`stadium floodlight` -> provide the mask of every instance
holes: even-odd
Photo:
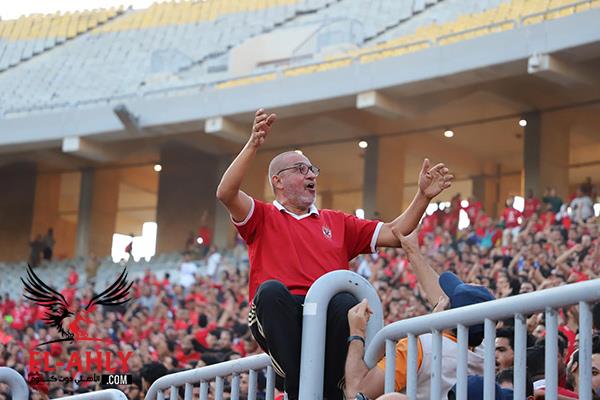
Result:
[[[527,125],[527,120],[523,119],[522,118],[519,122],[519,125],[522,127],[526,127]]]
[[[368,146],[368,142],[364,140],[361,140],[358,144],[358,146],[362,149],[366,149]]]
[[[452,138],[454,136],[454,132],[450,129],[448,129],[444,132],[444,136],[447,138]]]
[[[122,104],[115,106],[113,110],[123,125],[126,131],[132,134],[140,134],[142,131],[139,121],[139,118],[128,110],[126,106]]]

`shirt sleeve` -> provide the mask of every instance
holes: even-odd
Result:
[[[237,223],[232,217],[232,221],[240,235],[247,244],[253,243],[261,227],[264,215],[266,204],[251,197],[252,202],[251,207],[247,215],[243,221]]]
[[[399,392],[403,390],[406,386],[407,368],[408,340],[407,338],[403,338],[396,344],[396,355],[395,378],[396,385],[395,390]],[[422,346],[420,341],[417,337],[417,345],[418,349],[417,360],[417,370],[421,367],[423,355]],[[377,367],[385,371],[385,357],[378,362]]]
[[[355,216],[347,214],[345,214],[345,235],[344,242],[349,260],[360,254],[368,254],[376,252],[375,247],[380,230],[383,223],[378,221],[360,219]]]

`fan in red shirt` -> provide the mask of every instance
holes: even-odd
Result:
[[[506,203],[506,208],[504,209],[502,219],[504,223],[504,227],[502,245],[506,248],[509,244],[509,239],[512,234],[512,241],[516,241],[516,240],[521,222],[522,214],[520,211],[514,208],[514,198],[510,196]]]
[[[318,170],[303,154],[291,151],[277,155],[269,164],[269,177],[276,201],[270,204],[254,199],[240,190],[243,179],[259,147],[264,143],[276,118],[276,114],[268,114],[260,108],[256,113],[251,135],[247,143],[224,174],[217,190],[217,196],[229,211],[238,231],[247,244],[250,261],[249,293],[252,303],[249,319],[250,328],[257,342],[271,357],[276,374],[285,378],[285,389],[290,399],[297,399],[298,394],[302,309],[305,294],[315,280],[330,271],[348,268],[350,260],[359,254],[375,252],[376,246],[400,247],[400,243],[390,230],[393,226],[406,235],[415,229],[431,199],[450,186],[453,177],[442,163],[430,168],[429,160],[425,159],[419,177],[417,194],[408,209],[392,222],[386,223],[361,219],[338,211],[317,209],[315,205]],[[328,307],[328,337],[326,345],[325,367],[329,374],[325,377],[324,394],[328,399],[343,399],[343,394],[337,384],[343,376],[347,348],[346,341],[348,334],[347,311],[358,302],[349,293],[340,293],[331,300]]]
[[[527,194],[527,196],[524,202],[524,206],[523,217],[528,218],[539,211],[541,206],[541,200],[533,196],[533,191],[530,189]]]
[[[468,200],[468,205],[464,209],[468,215],[469,219],[471,225],[475,225],[476,222],[482,210],[482,205],[480,201],[479,201],[474,197],[470,197]]]

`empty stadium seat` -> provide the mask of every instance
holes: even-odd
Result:
[[[242,2],[217,0],[208,2],[189,1],[158,3],[142,10],[110,9],[48,15],[33,15],[0,23],[0,116],[15,116],[66,109],[91,107],[97,104],[112,104],[137,97],[166,95],[169,91],[183,90],[208,84],[224,89],[345,67],[354,62],[366,63],[402,55],[438,45],[445,45],[527,25],[560,18],[600,6],[600,0],[581,1],[569,0],[465,0],[460,2],[445,0],[417,0],[413,1],[375,0],[367,3],[362,0],[250,0]],[[254,36],[282,28],[311,25],[318,26],[315,40],[306,45],[312,65],[306,65],[306,57],[300,61],[290,60],[287,66],[268,66],[249,77],[228,76],[226,64],[229,50]],[[218,73],[209,73],[213,60],[219,60]]]

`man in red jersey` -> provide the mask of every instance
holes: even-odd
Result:
[[[405,235],[415,229],[431,199],[450,186],[453,177],[442,163],[430,168],[429,160],[425,159],[419,178],[419,189],[408,209],[401,215],[389,223],[360,219],[338,211],[317,209],[315,204],[318,170],[304,155],[291,151],[277,155],[269,164],[269,179],[276,199],[271,205],[252,198],[239,189],[259,146],[264,143],[276,118],[276,114],[267,114],[262,108],[256,112],[252,132],[249,140],[224,174],[217,190],[217,197],[227,208],[238,231],[248,245],[250,263],[249,294],[253,304],[249,315],[249,325],[254,337],[264,351],[269,354],[278,377],[277,388],[285,389],[290,399],[297,399],[299,386],[301,332],[304,296],[314,281],[327,272],[348,268],[349,260],[360,254],[374,252],[377,246],[399,247],[400,243],[390,229],[395,226]],[[348,334],[347,311],[358,302],[353,296],[347,293],[340,293],[331,300],[327,310],[327,326],[324,393],[327,399],[343,399],[343,392],[338,388],[343,376]]]

